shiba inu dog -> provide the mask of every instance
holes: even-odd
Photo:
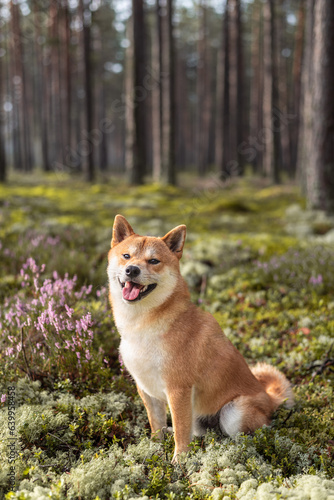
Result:
[[[201,435],[207,427],[219,426],[224,434],[232,436],[239,432],[250,432],[270,423],[271,415],[284,400],[289,408],[293,405],[293,394],[290,384],[283,374],[263,362],[250,369],[243,357],[225,336],[214,317],[191,303],[187,286],[180,273],[179,264],[186,236],[186,226],[180,225],[161,238],[137,235],[123,216],[117,215],[114,223],[108,268],[111,304],[116,325],[121,337],[120,352],[126,367],[136,382],[137,388],[146,408],[152,433],[161,438],[166,427],[166,404],[170,407],[175,440],[174,464],[179,453],[186,452],[193,435]]]

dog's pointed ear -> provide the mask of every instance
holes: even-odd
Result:
[[[113,228],[113,234],[111,244],[111,248],[112,248],[119,243],[125,239],[133,234],[134,234],[134,232],[131,226],[128,222],[123,216],[118,214],[115,218]]]
[[[183,248],[186,236],[186,225],[180,225],[175,228],[166,234],[162,239],[168,247],[177,257],[179,260],[182,256]]]

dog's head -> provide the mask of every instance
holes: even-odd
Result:
[[[182,225],[176,227],[161,238],[136,235],[131,226],[123,216],[117,215],[114,222],[113,233],[109,255],[108,272],[111,296],[115,299],[120,298],[124,303],[133,304],[145,299],[145,304],[152,306],[161,304],[173,292],[180,277],[179,260],[181,258],[186,234],[186,226]]]

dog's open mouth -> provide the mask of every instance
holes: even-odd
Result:
[[[133,302],[141,299],[146,296],[156,288],[157,284],[142,285],[131,281],[127,281],[123,283],[120,281],[122,289],[122,295],[125,300]]]

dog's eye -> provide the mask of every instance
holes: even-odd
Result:
[[[155,265],[160,263],[161,262],[157,259],[151,259],[147,262],[150,264],[151,264]]]
[[[130,255],[128,254],[123,254],[123,257],[126,259],[130,259]]]

